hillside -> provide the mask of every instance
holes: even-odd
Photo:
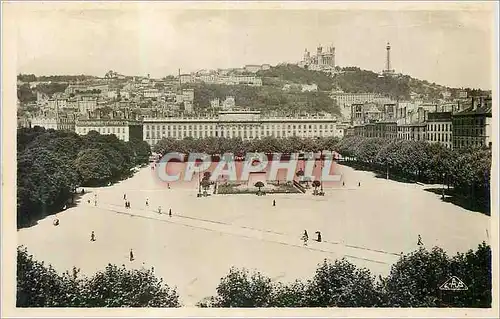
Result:
[[[195,108],[200,111],[204,111],[210,108],[210,101],[218,97],[222,102],[226,96],[234,96],[237,106],[262,111],[263,113],[274,112],[307,112],[311,113],[322,112],[326,112],[336,114],[340,114],[339,109],[335,107],[327,92],[306,92],[302,93],[286,92],[282,90],[282,86],[278,86],[264,85],[260,87],[253,87],[241,85],[215,85],[198,83],[196,84],[183,85],[184,88],[191,88],[195,90],[194,103]]]
[[[400,75],[392,77],[380,77],[377,73],[355,67],[337,68],[338,74],[331,76],[319,71],[312,71],[301,68],[293,64],[282,64],[265,71],[261,71],[257,74],[263,77],[263,84],[273,86],[281,86],[287,83],[316,83],[319,89],[325,91],[330,91],[333,89],[339,89],[348,93],[368,92],[372,93],[376,93],[396,99],[404,100],[409,99],[411,93],[415,93],[427,100],[434,100],[442,98],[441,93],[449,89],[452,98],[457,97],[459,88],[450,88],[423,80],[419,80],[406,75]],[[477,95],[486,93],[479,90],[469,89],[464,89],[471,95]]]

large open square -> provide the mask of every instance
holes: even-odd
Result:
[[[440,246],[450,254],[474,248],[483,241],[487,242],[491,218],[441,201],[440,196],[423,190],[424,186],[376,178],[373,173],[355,170],[345,166],[338,166],[337,170],[342,176],[345,186],[325,188],[325,197],[314,196],[309,192],[305,194],[282,194],[258,196],[248,194],[234,195],[214,195],[197,199],[197,182],[183,184],[173,183],[169,189],[159,182],[149,167],[141,169],[132,178],[105,188],[86,188],[86,193],[76,206],[58,214],[60,226],[53,226],[54,216],[47,217],[35,226],[18,230],[18,245],[25,245],[35,258],[52,264],[60,273],[76,266],[85,274],[91,274],[111,263],[133,267],[154,267],[155,271],[168,285],[177,287],[184,306],[192,306],[206,296],[213,295],[220,279],[232,266],[258,270],[276,280],[285,281],[311,278],[317,265],[325,258],[332,260],[344,257],[359,266],[370,268],[373,274],[387,274],[399,255],[417,249],[417,238],[420,233],[425,247]],[[300,237],[305,229],[314,240],[316,231],[321,231],[323,242],[311,240],[305,247]],[[131,204],[130,210],[124,207],[124,193]],[[128,260],[131,248],[135,257],[135,261]],[[91,231],[95,231],[96,241],[90,241]],[[160,205],[163,213],[157,213]],[[173,216],[167,215],[170,208]]]

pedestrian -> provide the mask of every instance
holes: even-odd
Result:
[[[95,236],[95,234],[93,230],[91,233],[91,239],[89,239],[93,242],[96,241]]]
[[[123,197],[124,200],[126,200],[126,194],[124,194]]]
[[[132,249],[130,249],[129,257],[131,262],[134,260],[134,255]]]
[[[276,206],[276,202],[277,201],[273,200],[273,206]]]
[[[158,213],[161,214],[161,206],[159,206],[158,209]]]
[[[129,210],[131,207],[130,201],[127,201],[128,205]]]
[[[92,203],[91,202],[90,198],[89,200],[88,198],[88,204]]]
[[[146,206],[149,207],[148,197],[146,200]]]
[[[322,242],[321,232],[320,231],[316,231],[317,236],[317,240],[318,242]]]
[[[305,246],[309,245],[307,244],[308,240],[308,235],[306,230],[304,230],[304,233],[301,239],[303,240],[304,247]]]
[[[84,195],[85,194],[85,190],[82,188],[81,194]]]
[[[360,182],[358,182],[358,187],[360,187]]]
[[[342,186],[345,186],[345,182],[343,180]]]
[[[167,187],[168,185],[168,189],[170,189],[170,184],[168,182]]]
[[[422,239],[420,233],[418,236],[418,240],[417,245],[419,246],[423,245]]]
[[[169,217],[172,217],[172,211],[170,207],[169,212]]]
[[[96,207],[97,205],[97,200],[94,200],[94,203]]]

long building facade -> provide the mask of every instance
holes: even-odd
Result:
[[[78,119],[75,124],[75,132],[80,135],[85,135],[92,131],[95,131],[101,134],[106,135],[114,134],[119,139],[127,142],[131,140],[142,140],[143,136],[142,125],[141,121],[126,119]]]
[[[276,118],[264,118],[259,111],[220,111],[217,117],[181,118],[145,118],[143,124],[143,133],[144,139],[149,145],[154,145],[163,138],[169,138],[182,139],[186,137],[198,138],[211,137],[229,137],[227,138],[239,137],[246,140],[271,136],[278,138],[295,136],[302,137],[312,137],[343,136],[343,128],[337,127],[337,119],[333,116],[284,117]]]

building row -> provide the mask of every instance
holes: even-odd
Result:
[[[463,109],[453,109],[447,110],[445,106],[439,109],[436,105],[433,111],[421,107],[411,113],[411,119],[397,117],[398,111],[395,105],[385,105],[385,112],[371,109],[360,111],[362,105],[353,105],[353,125],[346,131],[346,135],[354,135],[367,137],[394,138],[417,141],[427,141],[431,143],[438,143],[450,148],[479,147],[483,146],[491,147],[492,139],[492,109],[491,98],[473,98],[470,106]]]
[[[49,129],[63,129],[74,131],[78,134],[84,135],[94,131],[104,134],[115,134],[120,140],[129,141],[133,138],[140,138],[152,146],[164,138],[182,139],[188,137],[196,138],[215,137],[239,137],[245,140],[272,136],[278,138],[295,136],[302,137],[327,137],[332,136],[343,137],[345,127],[337,121],[336,116],[326,115],[321,115],[270,117],[263,117],[259,111],[237,110],[230,111],[220,111],[217,116],[195,117],[175,117],[132,119],[114,118],[73,118],[49,117],[32,119],[28,126],[40,126]]]
[[[258,86],[262,86],[262,79],[253,75],[221,75],[214,73],[210,74],[182,74],[178,77],[181,84],[192,83],[200,82],[208,84],[238,85]]]
[[[145,118],[143,122],[144,128],[143,136],[145,141],[150,145],[154,145],[163,138],[169,138],[182,139],[186,137],[198,138],[213,137],[226,137],[231,138],[238,137],[244,140],[266,137],[272,137],[281,138],[294,136],[303,137],[326,137],[331,136],[342,137],[344,133],[344,127],[338,123],[336,117],[332,116],[279,117],[262,117],[260,111],[220,111],[216,117],[180,118]]]

